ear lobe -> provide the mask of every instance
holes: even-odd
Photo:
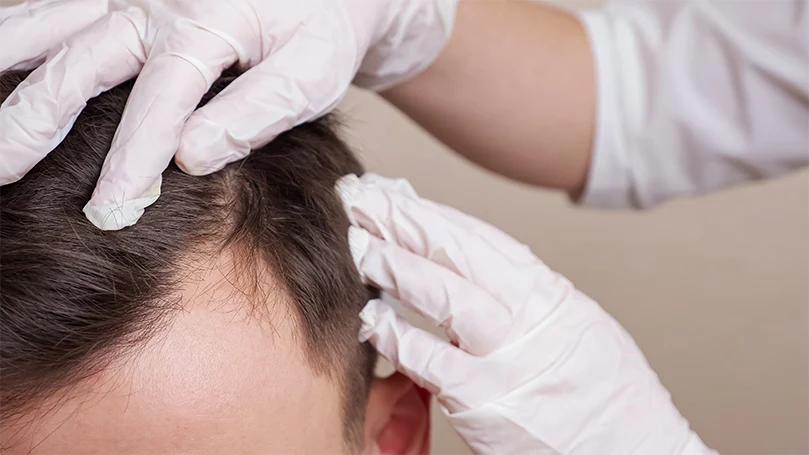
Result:
[[[387,378],[376,378],[372,386],[366,415],[365,436],[365,452],[369,454],[400,455],[425,455],[429,453],[430,403],[430,393],[418,387],[407,377],[398,372]]]

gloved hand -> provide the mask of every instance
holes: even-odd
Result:
[[[434,394],[454,427],[477,454],[660,454],[711,453],[672,404],[670,396],[629,334],[594,301],[575,289],[567,279],[549,269],[524,246],[492,226],[450,208],[419,198],[407,182],[370,175],[344,177],[337,185],[351,222],[350,239],[355,261],[364,281],[383,290],[383,299],[370,301],[361,314],[363,325],[361,340],[369,340],[397,369]],[[396,299],[445,330],[450,342],[415,327],[399,317],[390,303]]]
[[[160,175],[174,156],[179,167],[194,175],[214,172],[272,140],[278,133],[326,113],[337,104],[353,80],[367,88],[382,89],[419,72],[437,56],[449,37],[457,0],[32,0],[20,5],[0,8],[0,70],[38,68],[5,102],[0,109],[0,185],[18,180],[62,141],[88,99],[139,74],[93,196],[83,211],[101,229],[118,229],[133,224],[160,193]],[[221,72],[235,62],[247,71],[205,107],[195,112],[195,106]]]

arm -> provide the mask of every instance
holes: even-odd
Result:
[[[496,172],[528,183],[576,192],[584,186],[589,161],[595,113],[595,87],[593,63],[586,33],[581,23],[570,13],[538,3],[520,2],[461,1],[458,7],[454,32],[443,53],[432,66],[415,78],[382,94],[386,98],[449,146],[473,161]]]
[[[773,177],[809,163],[809,71],[806,38],[809,34],[809,8],[804,0],[773,2],[681,1],[655,2],[615,1],[604,9],[585,13],[580,19],[545,5],[522,2],[482,2],[460,1],[454,33],[441,57],[423,74],[382,94],[453,149],[489,169],[532,184],[566,190],[586,205],[615,208],[648,208],[670,197],[714,190],[751,179]]]

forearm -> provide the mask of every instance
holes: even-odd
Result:
[[[596,100],[593,62],[586,33],[577,19],[569,13],[546,5],[519,1],[488,1],[462,0],[458,8],[455,30],[445,50],[432,66],[415,78],[383,93],[385,97],[443,142],[476,163],[509,177],[529,183],[579,193],[586,179],[592,145]]]

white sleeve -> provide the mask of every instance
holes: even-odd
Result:
[[[664,1],[617,1],[600,10],[583,12],[581,18],[589,34],[596,64],[599,97],[593,154],[587,185],[579,203],[606,208],[649,208],[673,196],[704,193],[747,180],[772,177],[809,164],[809,4],[804,0],[672,0]]]

